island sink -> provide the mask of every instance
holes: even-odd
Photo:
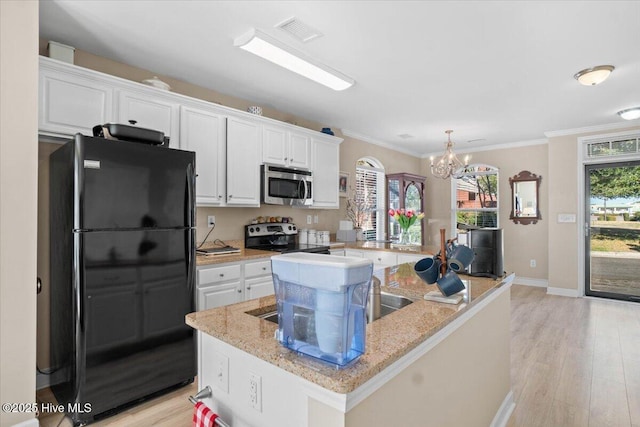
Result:
[[[382,292],[381,291],[380,298],[380,318],[381,318],[396,311],[413,303],[411,299],[398,295]],[[255,316],[263,319],[278,324],[278,318],[277,311],[272,311]]]

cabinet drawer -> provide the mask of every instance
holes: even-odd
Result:
[[[257,262],[253,262],[245,264],[245,277],[247,278],[271,274],[271,263],[270,258],[269,260]]]
[[[215,283],[222,282],[230,280],[236,280],[240,278],[240,264],[236,265],[229,265],[225,266],[202,269],[198,271],[198,285],[211,283]]]

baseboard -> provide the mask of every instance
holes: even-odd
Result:
[[[33,419],[26,420],[17,424],[15,424],[11,427],[39,427],[40,425],[38,419],[39,418],[31,418]]]
[[[559,288],[553,287],[548,287],[547,290],[547,294],[550,295],[563,296],[568,297],[572,297],[576,298],[580,296],[578,290],[576,289]]]
[[[513,397],[513,392],[510,390],[507,394],[490,425],[490,427],[505,427],[508,423],[511,415],[515,407],[515,403]]]
[[[519,276],[516,276],[514,279],[513,284],[520,285],[532,286],[537,287],[548,287],[548,281],[545,279],[538,279]]]

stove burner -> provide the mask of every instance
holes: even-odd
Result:
[[[268,223],[264,224],[254,224],[245,226],[245,248],[264,250],[282,253],[303,252],[329,254],[329,246],[302,244],[296,242],[297,228],[294,224],[288,223]],[[276,240],[279,244],[273,244]]]

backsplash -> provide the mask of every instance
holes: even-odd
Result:
[[[196,242],[202,242],[209,230],[207,226],[207,216],[214,215],[216,220],[215,229],[208,238],[207,243],[216,239],[227,240],[244,240],[244,226],[259,216],[268,217],[291,217],[296,225],[300,228],[312,228],[318,230],[327,230],[334,234],[338,228],[339,220],[344,219],[344,199],[341,199],[341,209],[328,209],[324,210],[286,207],[287,206],[263,205],[259,208],[201,207],[196,209]],[[307,224],[307,215],[311,216],[312,224]],[[314,216],[318,216],[318,223],[313,223]]]

